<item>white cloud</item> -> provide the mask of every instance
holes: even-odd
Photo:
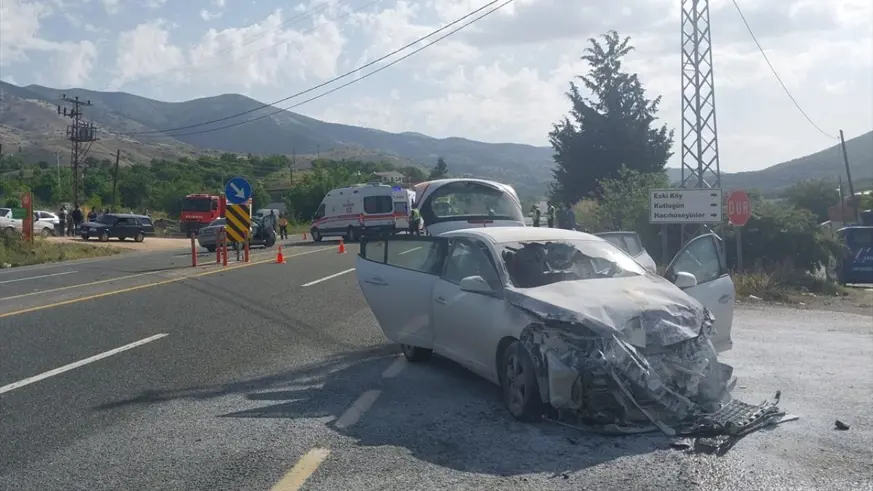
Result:
[[[213,13],[205,9],[201,9],[200,12],[200,17],[205,21],[209,21],[211,20],[220,18],[222,16],[222,12],[217,12]]]
[[[145,6],[148,8],[155,9],[159,9],[163,7],[167,0],[145,0]]]
[[[115,76],[110,85],[110,89],[116,89],[131,80],[163,74],[167,71],[184,63],[185,59],[181,49],[171,44],[169,40],[169,33],[165,28],[165,23],[162,19],[138,25],[132,30],[120,33],[117,42],[117,52],[115,68]]]
[[[118,13],[120,9],[120,0],[101,0],[102,3],[106,12],[111,15]]]

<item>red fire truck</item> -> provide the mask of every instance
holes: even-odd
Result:
[[[219,204],[220,197],[216,195],[202,194],[190,194],[181,199],[180,230],[187,236],[197,232],[199,229],[208,225],[214,220],[221,216],[221,212]]]

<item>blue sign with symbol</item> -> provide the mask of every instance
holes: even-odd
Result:
[[[244,204],[252,197],[252,186],[242,177],[234,177],[227,182],[225,189],[225,194],[227,202],[231,204]]]

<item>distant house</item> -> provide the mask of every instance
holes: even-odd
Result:
[[[405,183],[407,179],[405,175],[397,171],[387,171],[385,172],[376,172],[372,174],[371,179],[377,181],[387,184],[400,184]]]

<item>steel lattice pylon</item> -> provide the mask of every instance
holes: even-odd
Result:
[[[721,188],[715,101],[714,75],[712,57],[709,1],[705,0],[682,0],[681,23],[682,118],[681,127],[681,188]]]

